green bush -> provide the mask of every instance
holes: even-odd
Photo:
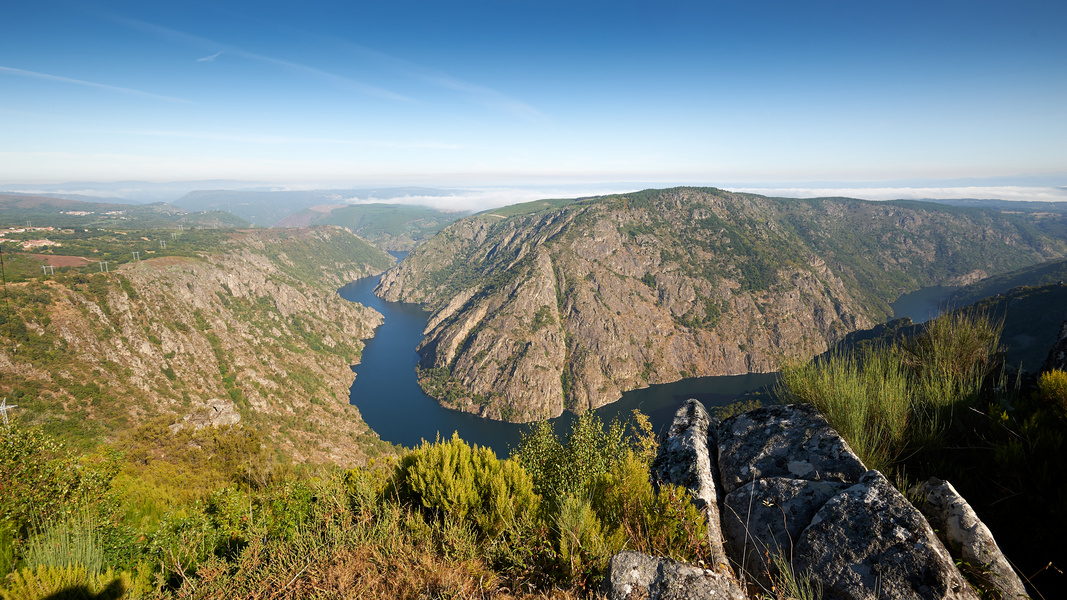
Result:
[[[116,573],[110,569],[102,573],[93,573],[81,565],[58,566],[44,566],[36,568],[24,568],[14,572],[8,577],[7,585],[0,589],[0,596],[6,600],[35,600],[46,599],[83,600],[101,599],[116,600],[124,596],[126,592],[145,588],[144,584],[138,585],[127,572]],[[130,597],[142,597],[139,593],[130,593]]]
[[[393,488],[400,499],[410,501],[437,515],[446,516],[459,521],[469,520],[476,525],[481,536],[491,538],[531,517],[536,510],[538,502],[531,478],[518,461],[498,459],[491,449],[476,446],[472,447],[454,434],[450,441],[423,444],[402,459],[394,477]]]
[[[1043,399],[1050,401],[1063,411],[1067,412],[1067,372],[1055,369],[1044,373],[1040,377],[1038,385],[1040,394]]]
[[[550,513],[556,514],[566,497],[586,499],[591,487],[599,476],[607,473],[612,466],[625,457],[628,444],[622,424],[616,421],[606,431],[600,420],[591,413],[587,412],[576,419],[565,441],[559,440],[548,422],[544,421],[534,424],[533,428],[523,436],[519,446],[511,456],[520,462],[532,478],[534,489],[544,500]]]

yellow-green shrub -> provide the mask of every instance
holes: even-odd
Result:
[[[52,566],[43,566],[36,568],[23,568],[11,573],[8,577],[5,586],[0,589],[0,597],[4,600],[39,600],[43,598],[66,598],[73,599],[141,597],[151,588],[145,577],[137,577],[125,571],[117,572],[111,569],[98,573],[91,573],[81,564],[58,567]]]
[[[1067,372],[1055,369],[1041,375],[1038,385],[1040,394],[1044,399],[1052,401],[1062,410],[1067,410]]]
[[[402,459],[395,475],[393,487],[400,498],[414,502],[426,509],[461,521],[468,519],[476,524],[482,536],[494,537],[505,528],[532,517],[538,503],[531,478],[516,460],[498,460],[491,449],[469,445],[455,434],[450,441],[423,444]]]

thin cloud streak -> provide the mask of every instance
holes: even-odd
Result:
[[[337,44],[387,66],[396,72],[440,88],[464,93],[475,98],[478,102],[495,109],[510,113],[525,119],[537,122],[545,122],[549,120],[542,112],[522,101],[511,97],[495,89],[461,80],[439,71],[433,70],[351,42],[334,38]]]
[[[365,83],[303,64],[258,54],[236,47],[215,42],[195,35],[165,27],[133,19],[117,18],[117,21],[131,28],[150,33],[161,37],[177,40],[183,43],[207,49],[218,49],[215,56],[224,52],[245,58],[279,66],[306,74],[316,76],[355,90],[366,95],[390,100],[406,102],[415,102],[413,99],[387,89]]]
[[[438,142],[340,139],[295,137],[274,135],[231,135],[219,133],[203,132],[152,130],[135,131],[129,130],[93,130],[88,133],[100,133],[126,135],[192,139],[260,144],[325,144],[363,146],[402,149],[431,149],[450,150],[463,149],[463,145]]]
[[[170,102],[179,103],[192,103],[188,100],[156,94],[135,89],[109,85],[43,73],[8,67],[0,66],[0,72],[25,77],[91,87]]]
[[[221,50],[214,54],[200,58],[196,59],[197,62],[215,62],[213,61],[224,52]]]

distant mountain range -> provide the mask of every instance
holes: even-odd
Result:
[[[119,228],[166,228],[181,225],[191,227],[248,227],[248,222],[232,214],[220,211],[190,212],[165,203],[133,204],[90,202],[48,196],[9,194],[0,194],[0,226],[13,227],[30,225],[62,227],[78,227],[103,226]]]

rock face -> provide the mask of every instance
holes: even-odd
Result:
[[[182,421],[171,426],[172,432],[182,429],[186,425],[190,426],[197,430],[207,427],[221,427],[235,425],[240,422],[241,417],[233,402],[216,399],[211,399],[195,409],[184,417]]]
[[[611,600],[693,600],[704,599],[743,600],[747,598],[730,576],[663,558],[656,558],[634,552],[622,552],[613,557],[609,566],[609,575],[605,582],[606,593]]]
[[[710,189],[676,188],[570,202],[541,202],[483,213],[457,221],[417,249],[384,276],[377,292],[384,299],[426,303],[433,312],[420,353],[420,384],[444,405],[495,419],[528,421],[557,416],[564,410],[580,412],[617,400],[623,391],[687,377],[774,371],[783,358],[806,358],[818,354],[850,332],[871,326],[891,313],[885,300],[907,290],[971,275],[978,269],[1000,271],[1031,264],[1062,251],[1062,244],[1025,237],[1017,226],[996,212],[953,213],[934,205],[901,205],[835,199],[782,200]],[[945,259],[953,260],[952,273],[940,266]]]
[[[652,466],[652,481],[659,483],[667,483],[684,487],[690,492],[695,506],[705,512],[708,523],[709,553],[713,569],[721,573],[731,573],[722,544],[716,471],[718,466],[713,462],[714,430],[718,425],[718,421],[711,418],[700,402],[690,398],[677,413],[667,437],[663,442]]]
[[[816,582],[828,600],[849,600],[885,598],[974,599],[978,597],[955,566],[954,557],[989,566],[1003,585],[997,588],[1005,598],[1025,598],[1025,590],[1012,571],[983,526],[950,486],[939,481],[928,484],[927,505],[950,548],[971,547],[953,555],[935,533],[929,521],[877,471],[867,470],[845,442],[812,407],[800,405],[761,408],[730,418],[715,427],[700,403],[691,399],[680,409],[653,465],[652,479],[688,486],[696,505],[720,509],[725,553],[739,570],[742,579],[765,591],[778,584],[783,564],[796,576]],[[613,558],[607,584],[613,598],[716,598],[738,594],[743,587],[728,570],[705,570],[626,552]],[[699,438],[706,426],[709,454],[704,456]],[[726,496],[715,495],[720,485]]]
[[[797,541],[793,556],[794,572],[807,573],[822,584],[826,598],[881,598],[978,599],[976,595],[956,568],[953,559],[921,514],[878,471],[869,471],[860,481],[827,501],[816,513]]]
[[[989,530],[949,482],[932,478],[920,486],[919,494],[926,498],[920,508],[941,539],[952,553],[977,568],[976,576],[982,580],[983,586],[998,593],[1004,600],[1028,599],[1025,587],[1000,549]]]
[[[1067,371],[1067,321],[1065,321],[1061,327],[1058,337],[1040,371],[1044,372],[1056,369]]]

